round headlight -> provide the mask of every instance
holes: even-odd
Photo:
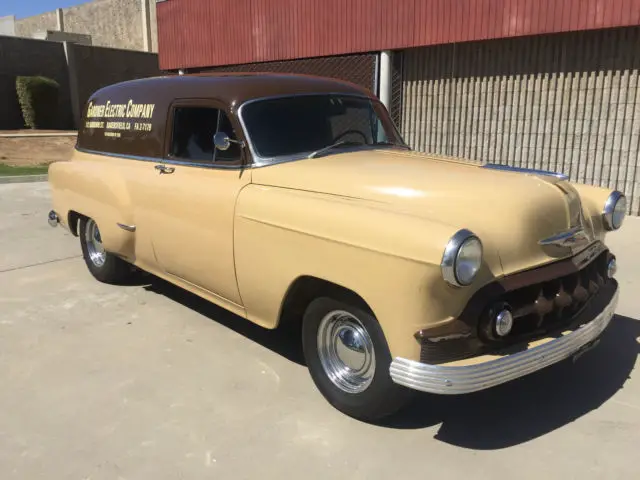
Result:
[[[618,191],[614,191],[608,197],[603,210],[603,219],[606,230],[616,230],[620,228],[626,214],[627,203],[625,195]]]
[[[482,245],[479,239],[473,233],[465,229],[457,232],[448,242],[444,252],[441,264],[443,278],[450,284],[456,286],[466,286],[472,283],[480,268],[482,261]]]

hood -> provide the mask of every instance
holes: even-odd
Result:
[[[390,209],[472,231],[480,237],[487,255],[499,258],[500,265],[490,265],[494,274],[509,274],[571,255],[569,247],[542,246],[537,242],[568,230],[582,220],[583,214],[580,198],[569,183],[554,177],[483,168],[481,164],[458,159],[401,150],[381,149],[337,153],[313,159],[307,159],[253,169],[252,182],[263,185],[340,196],[372,203],[378,208]]]

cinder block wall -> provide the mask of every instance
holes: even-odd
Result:
[[[79,104],[81,109],[93,92],[105,86],[123,81],[160,75],[157,54],[106,48],[96,48],[91,46],[73,45]]]
[[[638,77],[640,65],[640,28],[634,27],[439,46],[407,50],[402,55],[402,73],[398,99],[401,104],[400,128],[405,138],[415,149],[529,168],[546,169],[567,173],[573,181],[620,189],[631,198],[630,213],[640,215],[640,100]]]
[[[63,9],[65,32],[88,34],[92,36],[92,45],[137,50],[144,50],[144,44],[140,0],[96,0],[76,6]],[[16,21],[16,35],[26,37],[32,37],[35,33],[49,29],[54,31],[57,27],[55,12],[48,12],[41,15],[21,19]],[[150,6],[151,16],[151,27],[152,51],[157,53],[157,31],[155,7],[155,0],[147,0]]]

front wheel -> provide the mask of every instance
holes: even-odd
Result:
[[[84,259],[87,266],[92,275],[101,282],[115,284],[123,282],[131,273],[132,269],[128,263],[111,253],[106,252],[102,244],[102,240],[97,223],[92,218],[81,218],[79,232],[81,246]]]
[[[303,321],[303,350],[312,379],[325,398],[337,409],[348,415],[362,420],[371,421],[377,420],[394,413],[408,403],[412,397],[412,391],[396,384],[392,381],[389,372],[391,357],[382,329],[373,315],[356,306],[329,298],[318,298],[311,303],[305,313]]]

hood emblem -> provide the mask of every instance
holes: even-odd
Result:
[[[561,247],[570,248],[573,254],[576,253],[591,242],[591,238],[584,229],[584,218],[582,208],[581,200],[578,194],[572,186],[565,182],[559,182],[555,185],[564,193],[566,199],[569,211],[569,229],[565,231],[555,234],[538,242],[540,246],[555,245]]]
[[[579,225],[568,230],[554,235],[550,237],[541,240],[537,243],[542,246],[554,245],[569,248],[573,251],[579,249],[589,243],[590,239],[584,230],[581,225]]]

